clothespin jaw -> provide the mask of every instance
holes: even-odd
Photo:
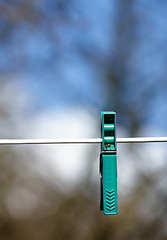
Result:
[[[101,112],[101,132],[102,142],[101,146],[100,163],[100,210],[103,210],[104,214],[117,214],[118,212],[117,199],[117,158],[116,131],[116,113],[112,111],[105,111]]]

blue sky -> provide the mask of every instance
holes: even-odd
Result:
[[[56,11],[56,3],[53,1],[42,1],[36,3],[36,8],[35,13],[41,12],[44,17],[40,23],[36,22],[26,21],[12,25],[6,18],[2,19],[0,23],[3,28],[12,27],[12,33],[6,40],[1,42],[0,47],[0,69],[3,76],[5,74],[15,76],[19,76],[20,81],[28,90],[34,100],[34,105],[39,110],[50,108],[61,108],[64,106],[78,105],[89,106],[98,112],[103,109],[104,104],[106,100],[105,95],[106,86],[105,77],[97,64],[92,62],[91,58],[86,58],[82,50],[91,52],[103,63],[107,62],[112,55],[115,32],[115,25],[120,17],[117,14],[117,3],[108,1],[76,1],[71,5],[69,4],[65,12]],[[134,6],[136,15],[140,20],[138,24],[136,50],[133,54],[133,57],[129,63],[130,74],[127,80],[127,87],[129,90],[125,96],[126,100],[130,102],[140,101],[142,86],[146,88],[155,85],[156,92],[154,98],[148,108],[146,114],[151,114],[148,122],[157,124],[160,117],[165,119],[167,107],[165,103],[166,95],[165,73],[167,52],[166,47],[167,34],[165,29],[167,24],[165,2],[160,4],[156,1],[136,1]],[[19,6],[20,2],[9,3],[9,6]],[[167,128],[165,121],[161,120],[162,127]],[[60,16],[60,21],[56,22]]]
[[[70,15],[74,22],[71,26],[66,23],[59,26],[56,30],[56,35],[55,39],[58,38],[57,42],[51,42],[46,32],[44,23],[43,22],[39,28],[32,29],[29,34],[29,23],[24,23],[16,25],[8,43],[1,44],[1,56],[0,60],[2,72],[6,70],[7,73],[20,74],[32,92],[32,94],[37,96],[40,100],[41,105],[45,107],[52,105],[59,99],[60,104],[70,102],[68,100],[75,101],[75,96],[83,98],[91,98],[91,93],[94,92],[94,98],[98,103],[99,93],[99,89],[102,86],[97,86],[96,80],[98,77],[94,68],[78,52],[75,45],[79,41],[87,47],[96,49],[100,53],[105,54],[108,48],[109,40],[107,35],[109,24],[107,20],[107,14],[106,4],[99,3],[95,5],[95,2],[88,2],[84,1],[81,5],[77,3],[74,8],[71,8]],[[41,4],[42,11],[49,17],[50,11],[54,16],[54,12],[49,8],[49,4],[44,5]],[[71,86],[74,92],[72,92],[70,96],[70,91],[65,91],[64,97],[61,92],[68,88]],[[99,18],[101,18],[99,23]],[[52,59],[52,54],[54,55]]]

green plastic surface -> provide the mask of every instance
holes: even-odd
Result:
[[[101,112],[101,121],[102,139],[103,139],[101,147],[102,152],[101,160],[102,158],[102,182],[101,180],[102,187],[101,191],[102,205],[101,209],[103,210],[104,214],[117,214],[118,212],[117,195],[117,157],[116,152],[117,148],[116,141],[116,113],[112,111],[111,112],[105,111],[106,112]]]
[[[103,111],[102,113],[101,111],[101,115],[102,133],[102,140],[103,138],[102,147],[102,151],[113,150],[117,151],[116,150],[116,113],[112,111],[111,112],[107,111]]]
[[[118,213],[117,200],[117,156],[115,155],[104,155],[102,156],[103,160],[103,210],[104,214],[116,214]]]

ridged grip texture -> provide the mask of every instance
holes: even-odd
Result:
[[[114,189],[112,190],[111,191],[106,189],[106,208],[108,211],[112,211],[115,210],[115,201],[116,197],[115,199],[115,193]]]

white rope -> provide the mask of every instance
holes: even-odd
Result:
[[[117,143],[147,143],[162,142],[167,142],[167,137],[136,137],[134,138],[117,138]]]
[[[84,144],[97,143],[101,143],[102,141],[102,139],[100,138],[90,138],[88,139],[0,139],[0,145],[10,145],[27,144]]]
[[[12,145],[29,144],[93,144],[102,143],[102,138],[90,138],[86,139],[0,139],[0,145]],[[140,143],[159,142],[167,142],[167,137],[139,137],[135,138],[117,138],[116,141],[118,143]]]

